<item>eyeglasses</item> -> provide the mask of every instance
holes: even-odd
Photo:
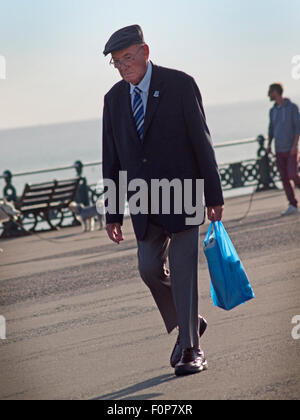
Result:
[[[122,60],[114,60],[112,57],[109,64],[114,66],[115,68],[119,69],[123,66],[127,66],[130,62],[133,62],[136,58],[138,54],[144,46],[145,45],[141,45],[137,51],[134,55],[129,54]]]

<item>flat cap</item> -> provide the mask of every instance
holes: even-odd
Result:
[[[110,53],[124,49],[129,47],[135,44],[144,43],[144,37],[142,29],[139,25],[132,25],[123,28],[114,33],[110,38],[105,46],[103,53],[106,57]]]

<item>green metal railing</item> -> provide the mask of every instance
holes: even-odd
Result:
[[[265,137],[261,135],[256,138],[245,139],[221,143],[214,145],[215,149],[244,145],[254,143],[258,144],[257,158],[244,160],[239,162],[223,163],[219,164],[223,187],[225,189],[241,188],[260,183],[266,189],[275,187],[273,181],[279,180],[279,175],[275,164],[275,160],[273,156],[266,156]],[[62,166],[51,168],[22,172],[17,172],[11,173],[8,169],[0,176],[0,180],[4,180],[6,185],[3,191],[3,197],[7,196],[7,189],[15,190],[12,182],[13,178],[49,173],[56,173],[62,171],[75,169],[78,176],[82,176],[82,172],[84,168],[103,165],[101,161],[85,163],[78,161],[72,165]]]
[[[235,162],[225,163],[220,163],[219,166],[222,184],[224,191],[240,188],[251,187],[256,187],[257,192],[276,188],[276,183],[280,178],[276,163],[275,155],[268,155],[266,151],[266,141],[264,135],[260,135],[256,138],[251,138],[216,144],[214,149],[239,146],[255,143],[258,145],[257,154],[255,158]],[[15,186],[13,184],[13,179],[35,175],[60,172],[72,170],[76,170],[76,176],[80,177],[80,183],[76,201],[83,203],[84,205],[95,204],[102,191],[97,191],[96,184],[89,185],[85,177],[83,177],[83,169],[89,167],[99,167],[103,163],[99,161],[84,163],[80,161],[76,161],[73,165],[61,166],[53,168],[13,173],[8,169],[0,176],[0,180],[4,181],[5,185],[3,189],[3,197],[12,202],[17,201],[17,194]]]

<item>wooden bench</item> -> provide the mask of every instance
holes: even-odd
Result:
[[[62,225],[66,212],[62,211],[68,209],[69,204],[74,200],[78,188],[79,178],[74,179],[64,180],[55,180],[51,182],[47,182],[38,184],[26,184],[22,195],[15,204],[15,208],[21,212],[21,221],[23,226],[25,219],[33,220],[33,225],[29,231],[34,231],[39,222],[46,221],[50,227],[51,230],[55,230]],[[52,220],[55,214],[55,219],[58,219],[58,223],[54,224]]]

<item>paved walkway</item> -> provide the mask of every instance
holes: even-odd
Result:
[[[287,205],[283,192],[272,191],[255,195],[250,215],[241,223],[236,220],[247,211],[249,196],[227,200],[224,223],[242,259],[256,294],[256,299],[229,312],[213,307],[209,294],[209,277],[202,250],[199,256],[200,298],[201,313],[209,320],[209,329],[201,342],[210,364],[207,371],[190,377],[176,378],[168,364],[170,354],[176,338],[175,332],[168,336],[149,292],[140,279],[137,270],[136,244],[130,220],[126,220],[124,228],[126,239],[119,247],[109,242],[104,231],[82,234],[79,227],[41,234],[43,240],[36,236],[0,241],[4,252],[0,254],[0,314],[7,319],[7,341],[0,340],[0,399],[193,399],[300,399],[300,341],[292,338],[292,318],[300,313],[300,216],[278,217]],[[201,232],[202,241],[208,225]]]

